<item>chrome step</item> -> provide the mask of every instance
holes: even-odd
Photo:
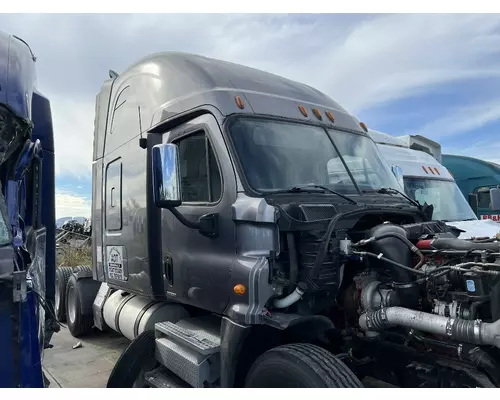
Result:
[[[212,316],[205,316],[180,320],[176,324],[169,322],[163,322],[155,324],[156,347],[155,351],[157,361],[194,388],[199,388],[212,384],[220,378],[220,318]]]
[[[105,323],[103,315],[104,304],[110,296],[112,290],[107,284],[106,282],[102,282],[100,286],[99,290],[94,300],[92,308],[93,308],[93,314],[94,324],[99,330],[103,331],[107,329],[106,323]]]
[[[161,333],[166,337],[170,337],[174,340],[180,341],[187,346],[203,355],[209,355],[218,352],[220,347],[220,337],[216,336],[205,330],[200,326],[196,326],[196,323],[185,323],[189,328],[185,328],[179,325],[187,320],[183,320],[177,324],[170,322],[162,322],[156,324],[156,331]]]

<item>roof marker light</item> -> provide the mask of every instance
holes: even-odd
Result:
[[[328,118],[331,122],[334,122],[335,121],[334,116],[330,111],[328,111],[325,113]]]
[[[429,167],[430,172],[434,175],[435,175],[435,173],[432,167]]]
[[[240,96],[236,96],[235,99],[235,101],[237,105],[240,109],[244,109],[244,105],[243,101]]]
[[[298,107],[300,111],[303,115],[304,117],[308,117],[308,115],[307,111],[305,107],[301,105],[298,106]]]
[[[368,132],[368,130],[367,126],[364,122],[360,122],[360,125],[362,129],[366,132]]]
[[[315,108],[312,109],[314,115],[320,120],[322,120],[322,116],[319,110]]]
[[[440,175],[440,173],[437,167],[434,168],[434,169],[437,174]]]
[[[428,172],[426,168],[424,167],[426,166],[422,166],[422,168],[424,171],[424,172],[428,174]]]

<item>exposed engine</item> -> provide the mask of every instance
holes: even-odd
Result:
[[[448,339],[462,342],[500,347],[499,283],[500,279],[500,243],[496,241],[480,240],[460,240],[450,233],[427,233],[416,237],[411,234],[415,225],[403,225],[383,224],[371,229],[369,238],[353,243],[349,247],[353,254],[360,257],[360,263],[365,258],[369,258],[369,268],[355,277],[356,286],[360,294],[360,313],[359,324],[362,329],[370,334],[397,326],[401,326],[443,336]]]
[[[422,224],[398,225],[388,223],[376,226],[370,230],[368,238],[349,244],[346,254],[359,257],[359,261],[368,267],[354,277],[355,292],[359,326],[366,336],[374,338],[387,331],[397,331],[407,335],[406,344],[413,339],[413,344],[425,351],[433,351],[437,360],[442,355],[466,361],[487,371],[490,379],[498,386],[499,382],[498,363],[494,361],[500,347],[500,243],[493,239],[460,240],[451,232],[434,232],[428,229],[422,234]]]
[[[370,267],[354,278],[360,293],[361,316],[359,322],[362,329],[369,332],[375,332],[395,326],[403,326],[439,335],[443,335],[449,339],[471,343],[492,345],[500,348],[500,322],[492,323],[500,319],[499,310],[500,297],[496,296],[499,288],[500,266],[500,243],[496,241],[461,240],[448,233],[427,234],[422,237],[411,237],[411,231],[404,225],[383,224],[372,229],[369,238],[350,244],[351,253],[360,257],[360,261],[367,257],[371,259],[369,263]]]
[[[303,297],[302,305],[296,305],[316,314],[327,314],[324,298],[335,299],[334,309],[344,315],[334,321],[342,328],[343,341],[350,335],[356,340],[369,341],[373,344],[388,343],[395,346],[390,350],[397,352],[410,349],[431,359],[435,365],[442,365],[443,361],[464,363],[453,367],[466,372],[476,386],[500,386],[500,373],[497,362],[500,358],[500,242],[495,239],[483,238],[464,240],[458,238],[459,231],[439,221],[421,222],[410,221],[404,214],[369,213],[365,210],[348,211],[321,219],[307,220],[305,212],[294,214],[291,206],[280,228],[291,231],[286,234],[289,263],[289,282],[296,283],[299,293],[290,294],[288,299]],[[483,370],[485,378],[469,371],[468,367]],[[417,375],[421,374],[420,369],[425,362],[415,367]],[[430,376],[434,375],[430,366],[426,373]],[[385,222],[373,223],[387,217]],[[289,307],[291,301],[282,303]]]

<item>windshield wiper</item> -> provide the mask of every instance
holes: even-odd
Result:
[[[295,186],[288,188],[275,190],[271,192],[272,194],[287,193],[307,193],[307,192],[311,193],[318,192],[322,193],[327,192],[338,196],[348,201],[355,206],[359,204],[354,200],[349,197],[342,194],[331,189],[321,185],[312,184],[310,185],[305,185]]]
[[[382,188],[375,190],[377,193],[384,194],[398,194],[405,198],[406,199],[412,204],[419,208],[421,208],[421,204],[419,202],[412,199],[404,193],[396,189],[392,188]]]

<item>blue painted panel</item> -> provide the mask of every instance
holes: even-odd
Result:
[[[36,76],[34,62],[34,57],[28,45],[21,40],[11,35],[0,32],[0,104],[4,104],[17,116],[25,120],[31,120],[31,103],[33,90],[36,85]]]
[[[36,295],[30,290],[27,295],[26,301],[22,303],[21,310],[21,320],[19,334],[20,352],[20,356],[21,387],[26,388],[40,388],[44,387],[38,337],[38,324],[35,311],[38,303]]]

